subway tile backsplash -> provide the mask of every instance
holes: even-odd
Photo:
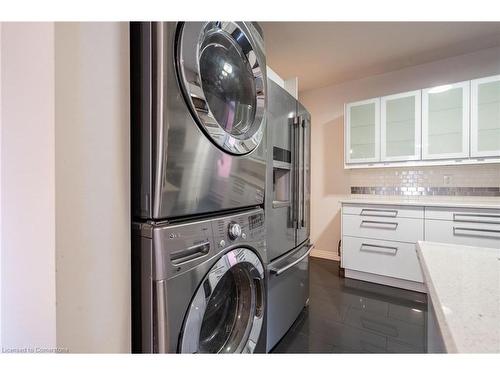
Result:
[[[418,167],[414,168],[386,168],[350,170],[350,178],[351,194],[405,195],[448,195],[479,196],[500,196],[500,164],[489,164],[487,165],[446,166]]]
[[[419,195],[428,196],[436,195],[437,196],[487,196],[500,197],[500,188],[494,187],[417,187],[363,187],[351,186],[351,194],[376,195],[396,195],[419,196]]]

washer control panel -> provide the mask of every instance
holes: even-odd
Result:
[[[262,240],[264,236],[264,213],[262,209],[257,209],[250,212],[223,217],[217,219],[212,222],[214,236],[219,246],[219,249],[236,243],[247,242],[253,242]]]
[[[235,240],[236,239],[242,235],[242,231],[241,227],[238,223],[234,222],[231,222],[228,226],[228,233],[229,237],[231,240]]]
[[[264,213],[262,209],[255,209],[246,212],[197,221],[168,225],[159,225],[155,227],[151,227],[152,231],[148,236],[152,241],[154,245],[152,249],[155,259],[163,259],[156,262],[153,272],[153,278],[158,280],[178,275],[205,261],[220,251],[237,244],[247,244],[260,249],[265,245]]]

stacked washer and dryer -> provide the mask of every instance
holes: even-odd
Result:
[[[262,37],[252,23],[214,22],[191,22],[187,23],[131,23],[132,161],[133,220],[132,237],[132,280],[133,352],[188,353],[252,352],[265,351],[265,322],[266,300],[265,269],[266,259],[264,213],[263,209],[266,171],[265,125],[266,113],[266,66]]]
[[[250,353],[267,351],[267,281],[269,273],[265,214],[266,176],[269,172],[266,139],[267,106],[268,102],[265,52],[262,34],[257,24],[244,22],[137,22],[130,26],[131,49],[132,229],[132,352],[153,353]]]

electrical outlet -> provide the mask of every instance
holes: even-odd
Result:
[[[450,185],[452,181],[452,176],[450,175],[444,175],[443,177],[443,181],[444,185]]]

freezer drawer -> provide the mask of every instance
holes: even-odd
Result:
[[[352,237],[343,236],[343,245],[342,262],[344,268],[364,272],[418,282],[423,282],[423,279],[416,251],[415,244]]]
[[[283,255],[284,256],[269,264],[268,273],[267,336],[267,350],[272,349],[290,328],[306,304],[309,296],[309,254],[312,247],[307,243]]]

